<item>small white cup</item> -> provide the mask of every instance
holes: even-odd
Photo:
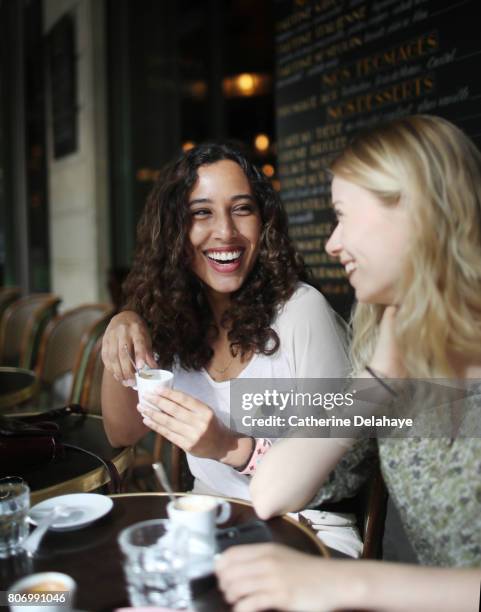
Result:
[[[145,368],[140,371],[140,373],[136,373],[136,384],[135,388],[138,392],[139,400],[142,400],[145,393],[152,392],[160,388],[172,388],[174,376],[172,372],[166,370]]]
[[[7,593],[7,601],[9,604],[11,612],[39,612],[43,611],[54,612],[66,612],[73,609],[75,595],[76,593],[76,583],[71,577],[66,574],[57,572],[43,572],[33,574],[23,578],[14,583],[9,589]],[[34,605],[28,605],[29,597]],[[34,604],[35,600],[39,603]]]
[[[231,507],[229,502],[207,495],[188,495],[180,497],[176,500],[168,503],[167,508],[167,513],[171,521],[176,525],[187,527],[189,534],[189,547],[190,558],[189,577],[194,578],[210,572],[213,567],[213,559],[216,552],[216,543],[215,536],[216,526],[228,520],[231,514]]]

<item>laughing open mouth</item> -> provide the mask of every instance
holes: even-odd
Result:
[[[206,251],[205,254],[207,258],[214,262],[218,264],[231,264],[239,261],[243,254],[243,249],[234,249],[231,251]]]

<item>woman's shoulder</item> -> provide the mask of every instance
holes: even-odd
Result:
[[[287,354],[296,377],[332,377],[345,376],[349,370],[347,326],[331,307],[324,296],[315,288],[304,283],[300,283],[290,298],[281,309],[274,323],[274,327],[279,336],[281,347]]]
[[[293,318],[297,320],[302,316],[313,316],[317,317],[325,315],[335,318],[336,316],[328,302],[321,292],[314,287],[305,283],[299,283],[294,292],[281,308],[279,312],[279,317],[284,319]]]
[[[315,302],[319,303],[321,302],[327,304],[327,300],[320,291],[311,285],[303,282],[299,282],[290,298],[287,300],[286,305],[287,306],[291,303],[297,302],[300,303],[310,303]]]
[[[324,334],[332,334],[342,339],[345,345],[345,340],[349,335],[348,327],[344,320],[334,311],[322,293],[315,288],[305,283],[299,283],[289,300],[282,306],[274,323],[275,327],[279,330],[282,336],[293,334],[298,335],[303,329],[310,335],[317,331]]]

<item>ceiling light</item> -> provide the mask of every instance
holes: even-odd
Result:
[[[269,137],[265,134],[260,133],[256,136],[254,141],[254,145],[257,150],[263,153],[267,151],[269,147],[270,143]]]

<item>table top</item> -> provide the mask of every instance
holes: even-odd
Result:
[[[166,516],[166,506],[169,500],[165,493],[135,493],[111,496],[114,502],[112,511],[88,527],[68,532],[47,532],[34,559],[27,559],[23,556],[14,557],[8,560],[9,568],[0,569],[0,590],[5,590],[23,574],[46,571],[59,571],[70,575],[77,583],[76,608],[93,612],[104,612],[129,605],[122,567],[122,555],[116,541],[121,530],[137,522]],[[288,517],[278,517],[267,522],[275,542],[286,544],[306,553],[328,556],[326,548],[308,529]],[[204,582],[203,592],[196,597],[196,609],[200,612],[221,612],[231,609],[223,600],[212,576],[209,583]],[[222,527],[242,524],[257,518],[251,505],[239,500],[230,500],[232,508],[231,517]]]
[[[26,369],[15,367],[0,367],[0,411],[4,411],[11,408],[19,405],[33,398],[38,391],[39,386],[39,382],[34,372]]]
[[[20,467],[8,475],[21,476],[28,484],[31,490],[31,505],[53,496],[70,493],[95,491],[109,482],[110,476],[107,470],[98,459],[84,452],[67,447],[62,455],[50,462],[26,467]],[[132,448],[115,449],[109,443],[105,434],[101,417],[96,415],[85,415],[69,414],[53,419],[59,424],[61,433],[60,439],[62,443],[73,445],[94,453],[104,459],[112,462],[121,475],[132,462]]]

